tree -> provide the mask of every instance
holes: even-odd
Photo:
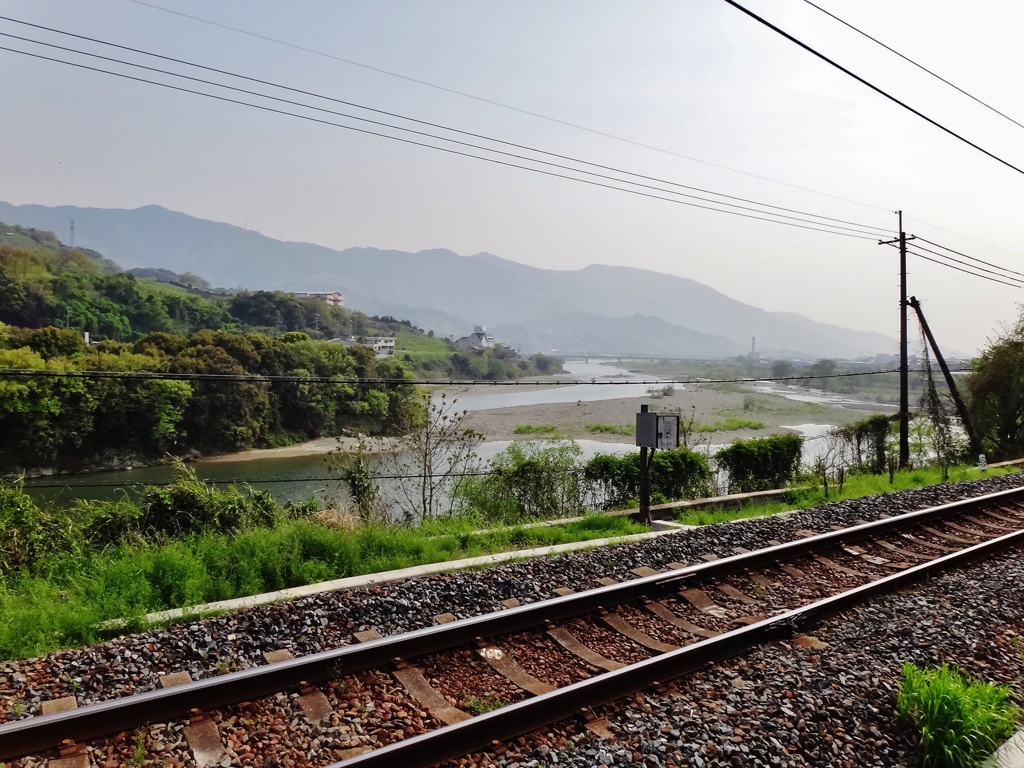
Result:
[[[483,436],[464,426],[466,411],[457,411],[455,400],[449,400],[443,393],[440,398],[433,400],[425,398],[417,416],[411,418],[411,427],[407,433],[395,439],[378,438],[373,441],[373,452],[379,455],[378,473],[386,481],[379,483],[381,496],[386,506],[409,522],[451,513],[455,502],[455,488],[461,479],[478,470],[480,463],[476,450]],[[337,451],[327,465],[342,470],[343,479],[351,486],[351,480],[345,472],[345,467],[365,467],[359,461],[360,456],[352,452]],[[368,440],[363,440],[358,450],[358,454],[365,455]]]
[[[777,379],[783,379],[792,376],[795,370],[794,364],[788,360],[775,360],[771,366],[771,377]]]
[[[807,371],[808,376],[814,378],[821,377],[817,384],[822,389],[829,389],[829,377],[835,374],[837,370],[837,365],[835,361],[827,358],[822,358],[811,365]]]
[[[986,452],[993,458],[1011,458],[1019,456],[1024,452],[1024,312],[1016,324],[1001,336],[993,341],[972,364],[972,373],[967,377],[968,410]]]

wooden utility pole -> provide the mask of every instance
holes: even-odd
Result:
[[[899,421],[900,436],[899,445],[899,467],[905,470],[909,465],[909,384],[908,351],[907,310],[908,305],[907,294],[907,266],[906,262],[907,252],[906,246],[907,240],[902,221],[902,210],[898,211],[899,232],[900,270],[901,281],[900,286],[900,408]]]
[[[899,234],[897,239],[888,241],[879,241],[879,245],[891,245],[898,244],[900,256],[900,373],[899,440],[899,468],[906,469],[909,465],[910,454],[909,449],[909,377],[908,354],[907,315],[907,242],[914,239],[914,235],[909,238],[903,230],[902,211],[896,211],[898,216]]]

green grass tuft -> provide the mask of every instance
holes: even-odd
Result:
[[[787,511],[810,508],[837,501],[918,488],[943,482],[940,469],[935,466],[896,472],[891,485],[887,475],[873,475],[863,474],[851,475],[846,479],[840,492],[831,487],[827,498],[814,477],[804,477],[797,480],[802,487],[792,489],[789,495],[791,502],[752,502],[735,509],[715,509],[693,510],[677,513],[676,521],[688,525],[704,525],[762,516]],[[950,467],[949,481],[953,482],[1005,475],[1018,471],[1013,467],[991,468],[982,473],[976,466]]]
[[[514,431],[515,434],[524,435],[537,435],[554,436],[558,434],[558,429],[555,425],[547,424],[536,425],[530,424],[517,425]]]
[[[977,766],[995,750],[1000,742],[1014,733],[1018,710],[1011,702],[1009,687],[974,681],[957,670],[944,664],[939,669],[922,669],[911,663],[903,666],[904,678],[897,696],[897,709],[901,717],[919,732],[924,765],[945,768],[970,768]]]
[[[748,430],[759,430],[765,427],[764,422],[754,420],[731,417],[716,422],[708,423],[699,423],[692,425],[691,430],[694,432],[703,433],[725,431]]]
[[[610,434],[628,436],[633,436],[635,433],[635,425],[618,425],[603,423],[586,424],[587,431],[592,434]]]

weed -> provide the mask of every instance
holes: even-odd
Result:
[[[1009,700],[1009,687],[974,681],[959,671],[944,664],[938,669],[922,669],[911,663],[903,666],[904,678],[897,696],[897,709],[901,717],[919,731],[924,765],[946,766],[953,768],[976,766],[997,747],[1000,741],[1013,735],[1018,710]]]
[[[344,665],[339,659],[330,664],[328,671],[328,677],[332,682],[336,682],[340,685],[347,688],[352,686],[350,682],[345,676]]]
[[[147,731],[145,727],[141,727],[135,731],[132,752],[126,764],[130,768],[142,768],[146,763],[146,751]]]
[[[474,715],[479,715],[505,707],[508,703],[493,693],[489,693],[481,697],[468,697],[462,701],[462,708]]]
[[[553,436],[557,434],[558,429],[555,425],[547,424],[536,425],[530,424],[517,425],[514,431],[515,434],[528,435],[540,435]]]
[[[24,716],[27,710],[27,706],[23,700],[11,698],[6,701],[5,709],[13,719],[19,719]]]
[[[633,436],[635,433],[635,425],[619,425],[603,423],[593,423],[585,425],[587,431],[592,434],[610,434],[628,436]]]

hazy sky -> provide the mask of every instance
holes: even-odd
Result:
[[[636,173],[776,205],[896,231],[895,209],[904,209],[906,231],[1024,275],[1024,176],[944,134],[719,0],[521,0],[515,3],[220,0],[152,0],[176,15],[133,0],[0,0],[0,14]],[[572,269],[594,263],[630,265],[693,278],[740,300],[771,310],[796,311],[820,321],[896,335],[898,327],[898,253],[872,239],[857,239],[764,223],[515,169],[0,51],[0,199],[15,203],[130,208],[152,204],[257,230],[273,238],[415,251],[439,246],[467,255],[484,251],[541,268]],[[819,0],[819,4],[1024,123],[1024,50],[1018,37],[1024,11],[1010,0],[963,2]],[[744,0],[744,4],[923,113],[1024,169],[1024,131],[864,39],[801,0]],[[1021,291],[910,257],[910,293],[921,299],[940,345],[970,353],[1017,314]],[[0,31],[122,58],[128,54],[0,20]],[[0,45],[128,72],[127,68],[4,38]],[[274,90],[279,96],[370,118],[370,112]],[[478,100],[366,68],[376,68],[475,96]],[[288,106],[291,111],[351,125],[354,121]],[[271,87],[229,81],[267,94]],[[134,61],[169,66],[134,54]],[[167,75],[137,74],[171,83]]]

